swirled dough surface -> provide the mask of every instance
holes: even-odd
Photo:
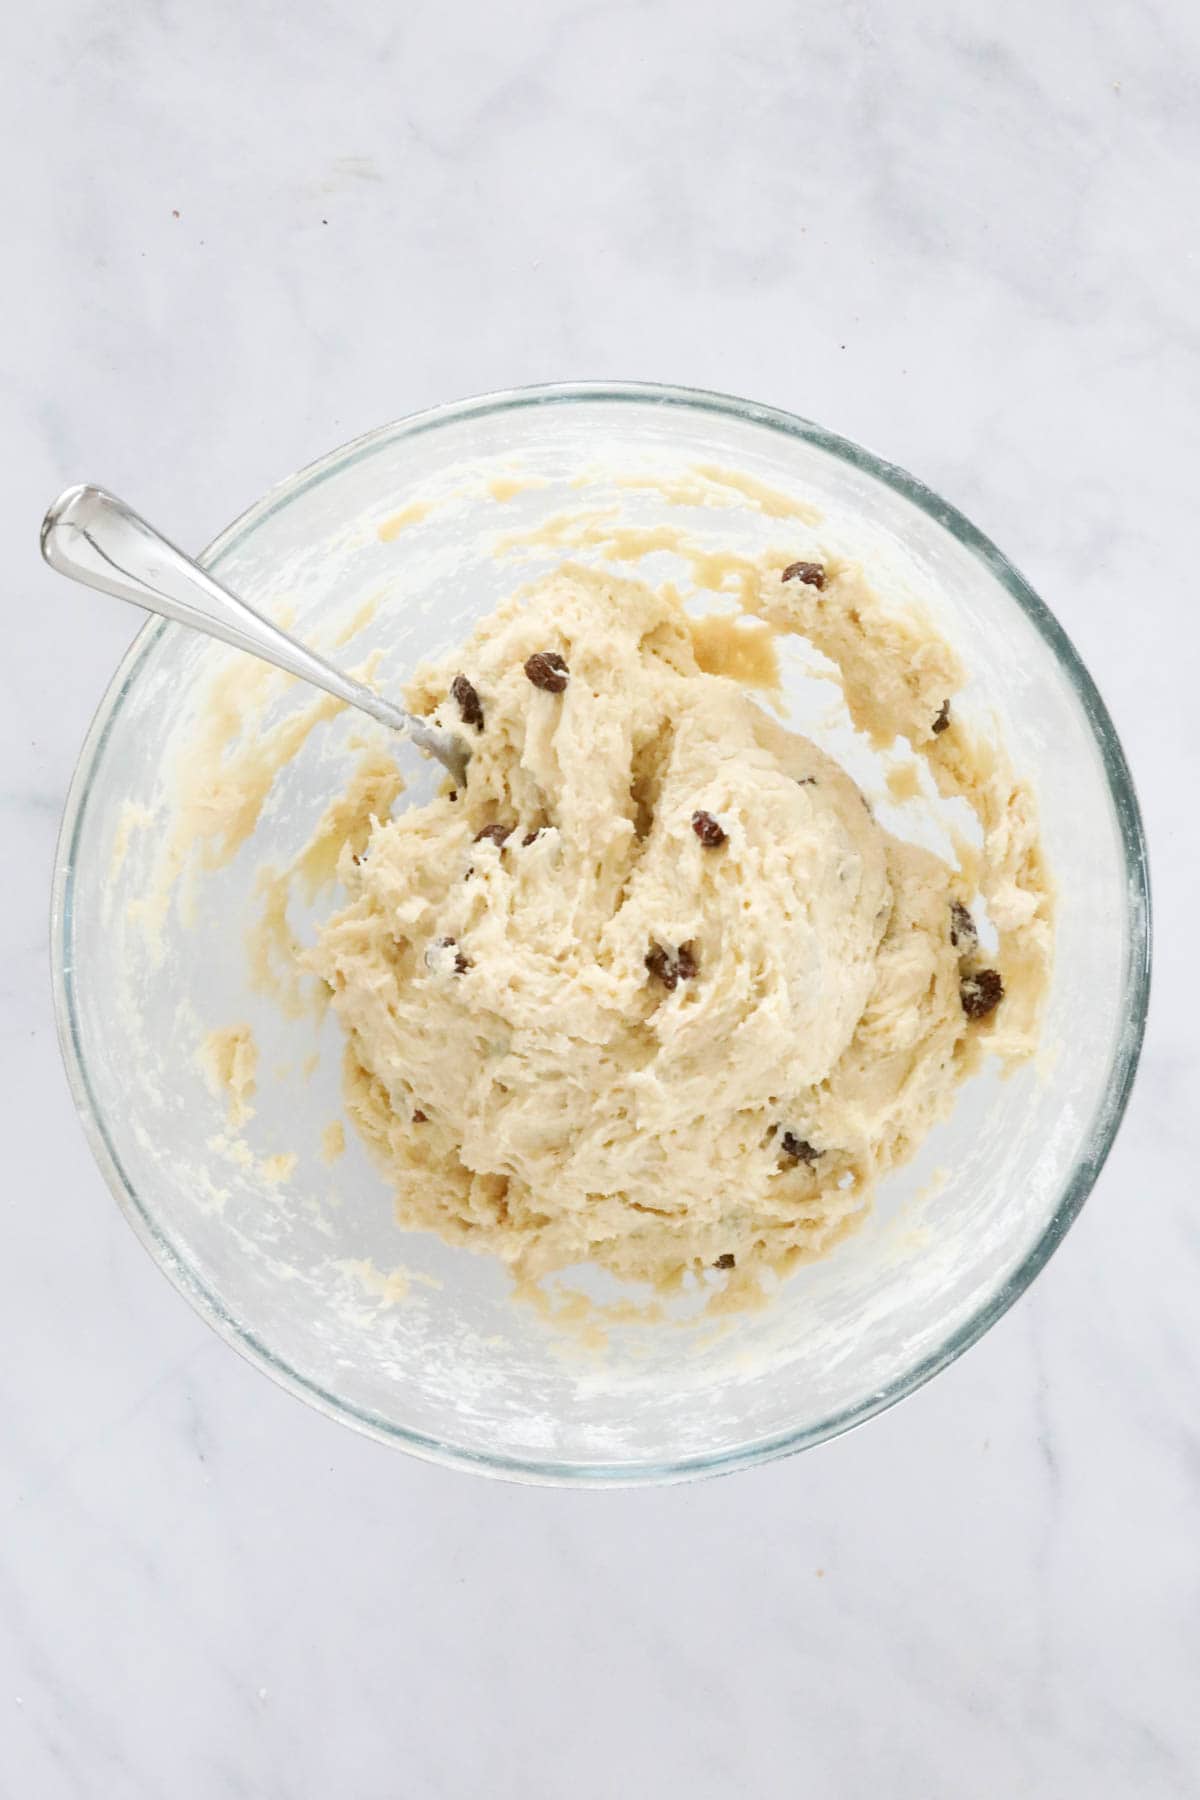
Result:
[[[669,593],[570,563],[497,609],[449,661],[418,673],[409,702],[468,736],[473,752],[466,787],[375,822],[361,857],[345,848],[338,870],[350,900],[325,926],[308,962],[328,982],[347,1041],[347,1106],[393,1186],[400,1221],[498,1255],[525,1281],[587,1260],[668,1289],[688,1272],[716,1265],[748,1293],[761,1273],[822,1253],[861,1217],[876,1177],[914,1150],[988,1042],[1010,1056],[1031,1050],[1049,950],[1048,902],[1031,802],[999,751],[967,735],[947,705],[964,677],[951,651],[917,625],[881,615],[857,570],[831,568],[821,588],[765,565],[743,580],[743,605],[774,630],[806,634],[841,667],[852,717],[880,742],[906,736],[945,794],[967,798],[982,823],[978,881],[1001,938],[996,959],[983,958],[961,910],[975,898],[963,871],[885,832],[850,777],[810,741],[783,728],[719,664],[710,623],[702,629]],[[566,665],[561,692],[534,685],[524,665],[540,652]],[[1005,997],[979,1017],[981,962],[996,961]],[[454,678],[470,682],[483,725],[464,724]]]

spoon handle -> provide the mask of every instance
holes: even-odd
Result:
[[[465,747],[457,737],[410,715],[299,643],[226,589],[116,497],[93,485],[79,485],[66,490],[48,510],[41,529],[41,554],[52,568],[83,584],[128,601],[250,653],[364,711],[379,722],[406,735],[445,764],[459,780],[465,768]]]

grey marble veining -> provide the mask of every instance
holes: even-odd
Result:
[[[1192,1796],[1200,1782],[1200,1489],[1195,962],[1200,644],[1194,570],[1200,435],[1200,312],[1194,218],[1200,147],[1200,13],[1169,0],[1124,7],[960,0],[529,2],[517,12],[481,5],[93,6],[58,0],[8,18],[0,82],[6,260],[0,295],[0,529],[6,551],[8,659],[1,710],[0,1032],[7,1155],[0,1280],[0,1796],[539,1796],[680,1795],[891,1795],[903,1800]],[[816,417],[923,475],[996,538],[1047,597],[1091,666],[1121,728],[1144,803],[1157,883],[1158,979],[1143,1072],[1118,1146],[1080,1222],[1028,1297],[962,1362],[865,1430],[787,1464],[692,1489],[591,1496],[513,1489],[423,1467],[338,1430],[273,1388],[214,1339],[153,1269],[109,1200],[73,1120],[50,1022],[44,916],[57,815],[82,733],[136,618],[52,579],[35,557],[40,510],[68,479],[105,480],[189,547],[201,544],[272,482],[361,429],[447,397],[540,379],[605,376],[672,380],[748,394]]]

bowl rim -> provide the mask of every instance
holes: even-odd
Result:
[[[249,533],[308,490],[387,445],[463,419],[582,401],[653,406],[736,419],[812,445],[891,487],[947,531],[999,581],[1049,647],[1074,690],[1096,741],[1116,818],[1126,874],[1124,1016],[1105,1086],[1071,1174],[1044,1229],[1006,1280],[940,1345],[875,1393],[812,1424],[712,1453],[696,1452],[662,1461],[584,1462],[488,1453],[400,1426],[340,1398],[286,1363],[223,1306],[165,1234],[127,1177],[91,1086],[81,1046],[72,953],[73,896],[76,855],[94,776],[118,714],[168,622],[152,618],[138,632],[111,679],[85,737],[68,790],[56,847],[51,896],[50,956],[56,1026],[70,1091],[95,1160],[126,1219],[155,1262],[217,1334],[289,1392],[332,1419],[436,1463],[527,1483],[582,1487],[647,1485],[725,1473],[807,1449],[863,1423],[914,1392],[973,1345],[1021,1296],[1057,1248],[1096,1183],[1125,1112],[1144,1039],[1150,987],[1151,909],[1146,841],[1133,779],[1110,714],[1070,638],[1037,593],[991,540],[953,506],[908,472],[811,420],[768,405],[702,389],[652,383],[587,381],[544,384],[486,393],[420,411],[356,437],[276,484],[217,535],[196,560],[214,570]]]

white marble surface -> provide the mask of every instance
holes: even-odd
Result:
[[[5,267],[0,286],[0,522],[7,574],[0,909],[5,1163],[0,1273],[0,1796],[11,1797],[432,1796],[896,1796],[903,1800],[1194,1795],[1200,1786],[1200,1485],[1196,1082],[1197,720],[1196,482],[1200,459],[1200,276],[1194,227],[1200,135],[1200,14],[1174,0],[1119,7],[1039,0],[740,0],[488,5],[50,3],[9,13],[2,99]],[[79,741],[135,617],[56,583],[35,557],[40,510],[67,479],[102,478],[197,547],[277,477],[372,424],[478,389],[577,375],[663,378],[757,396],[817,417],[924,475],[999,539],[1057,609],[1112,705],[1141,787],[1157,880],[1158,984],[1144,1069],[1119,1144],[1081,1220],[1032,1293],[964,1360],[895,1411],[818,1453],[686,1490],[587,1495],[517,1489],[436,1470],[352,1437],[275,1389],[209,1333],[151,1265],[112,1205],[73,1120],[52,1029],[45,952],[47,887],[57,818]]]

